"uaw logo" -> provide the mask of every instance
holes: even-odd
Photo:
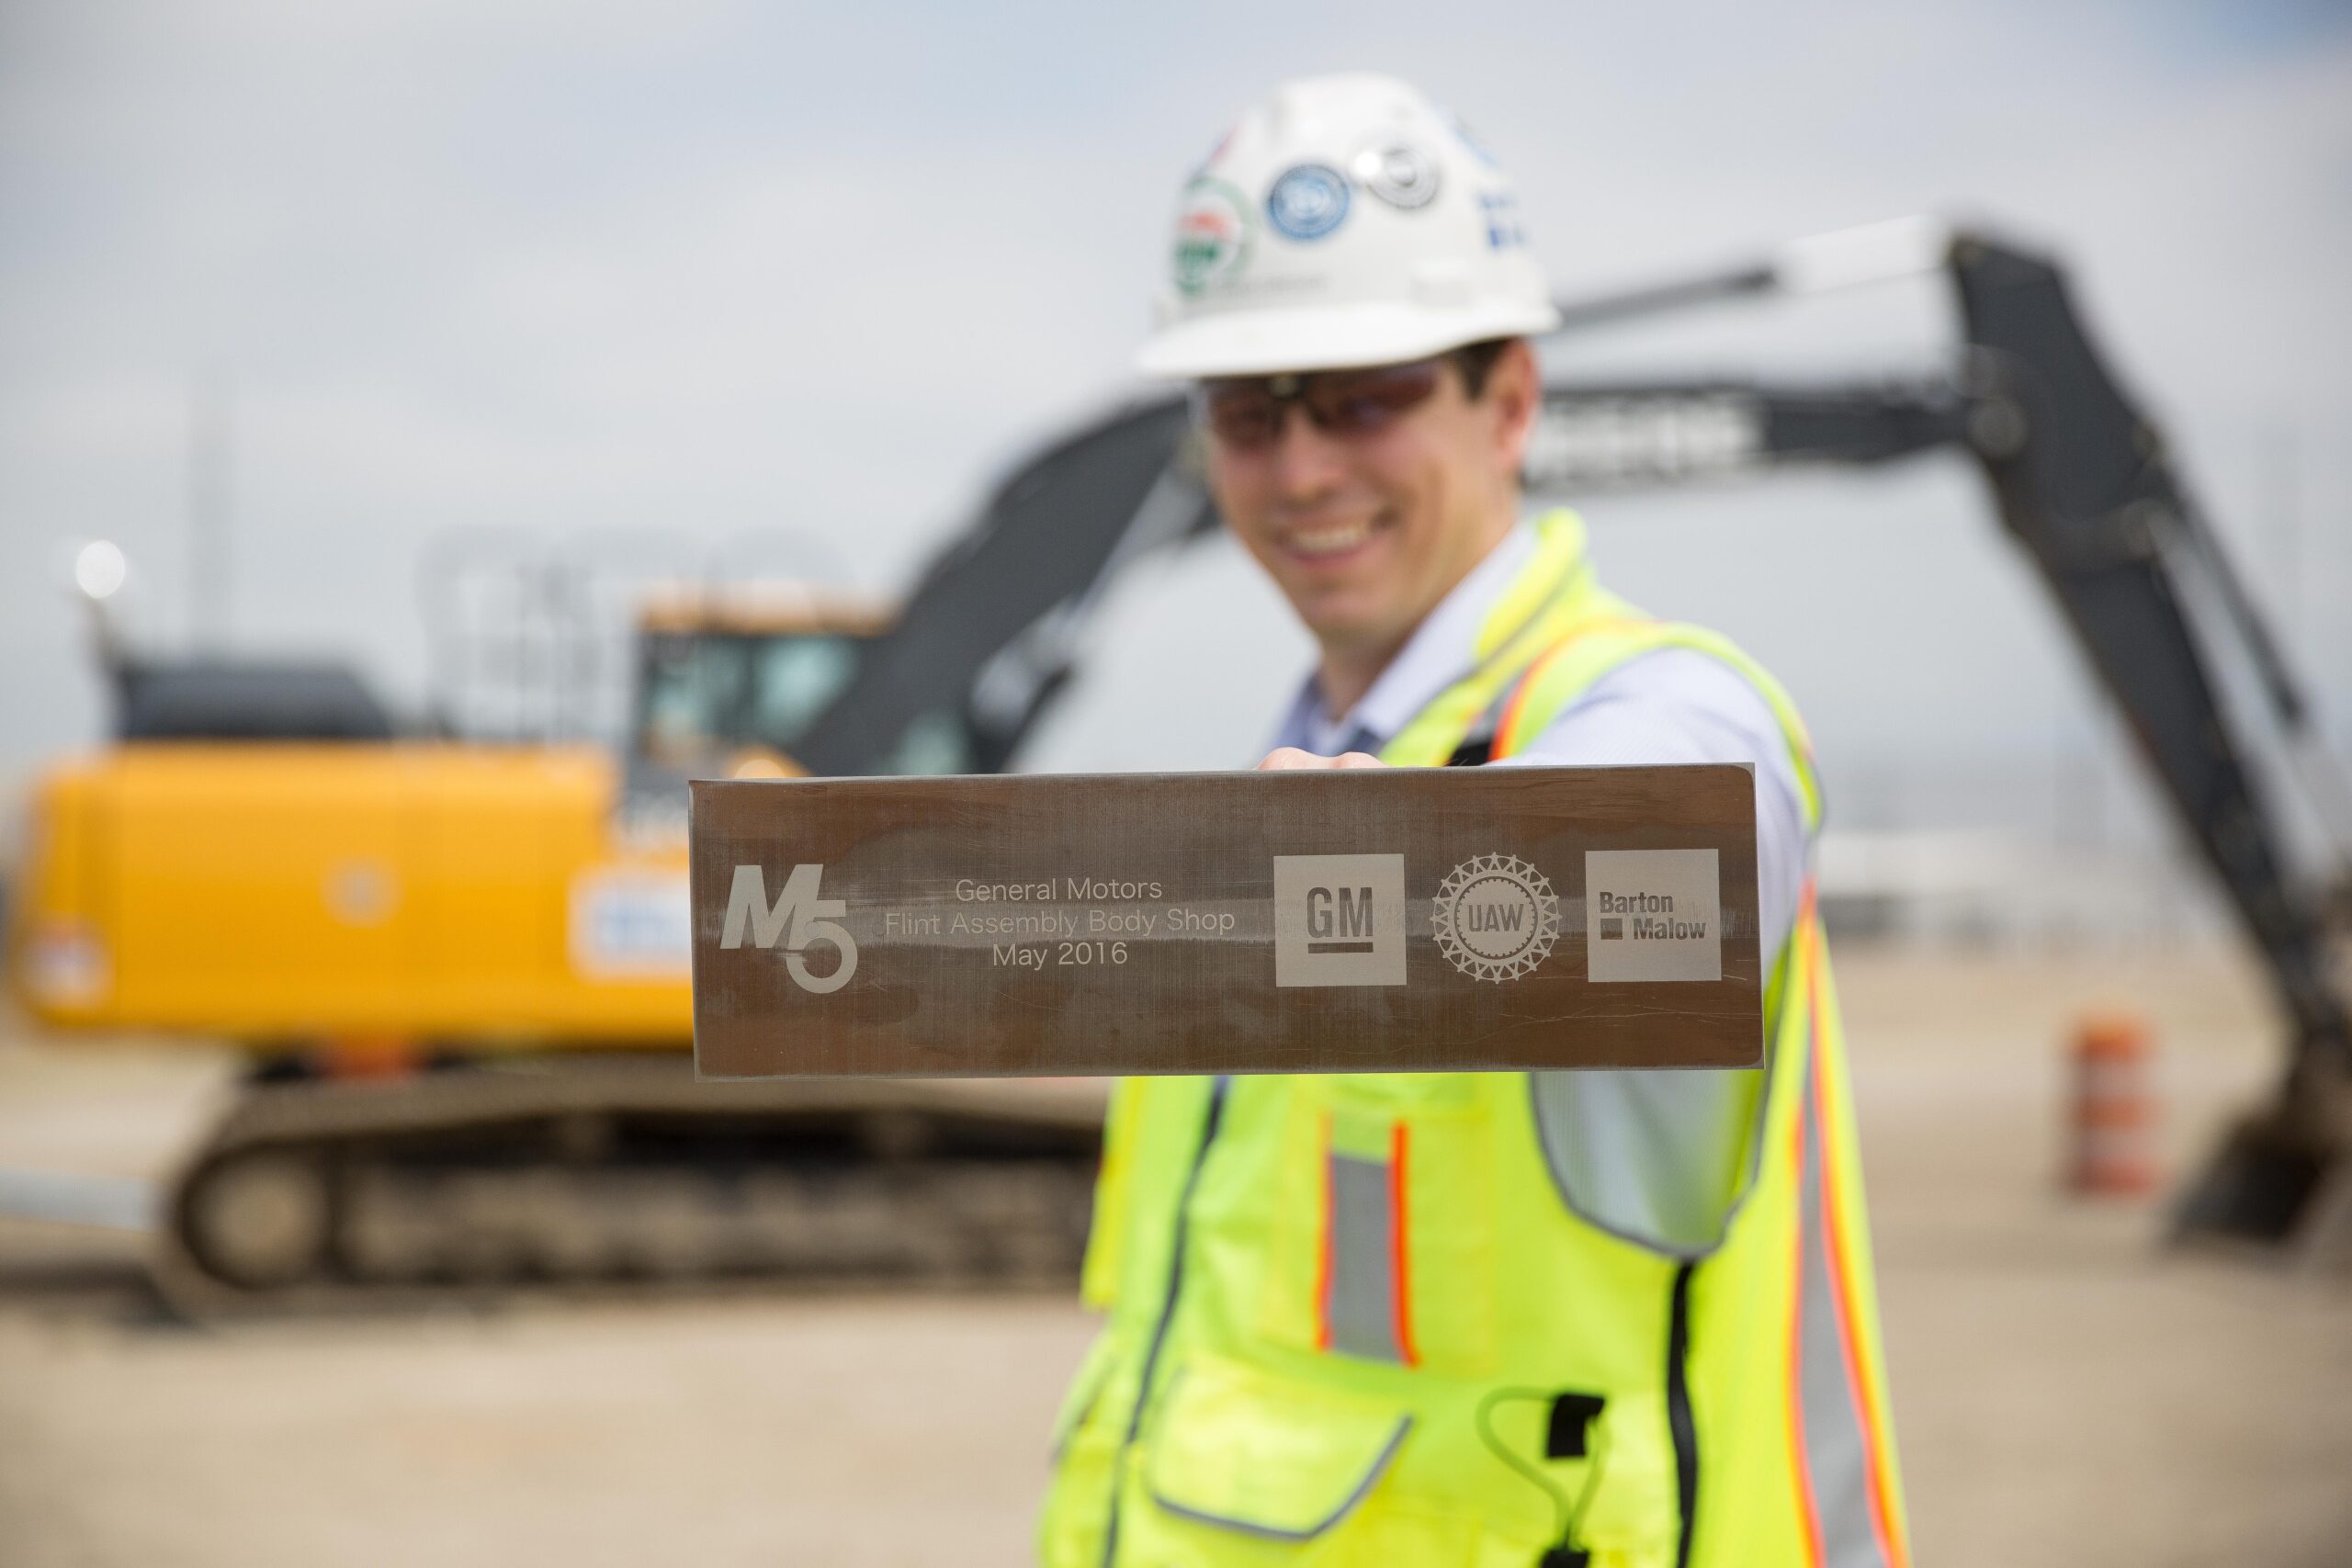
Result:
[[[1401,853],[1273,857],[1276,987],[1402,986],[1407,980],[1404,905],[1404,869]]]
[[[1456,866],[1442,882],[1431,912],[1439,948],[1459,971],[1477,980],[1499,983],[1522,976],[1544,962],[1557,939],[1560,904],[1548,880],[1535,867],[1515,856],[1498,853],[1476,857]]]
[[[797,986],[815,994],[829,994],[847,984],[856,970],[858,953],[854,938],[835,919],[845,913],[845,901],[819,897],[822,863],[797,863],[772,905],[767,898],[762,867],[754,863],[735,866],[720,942],[721,949],[740,949],[748,935],[756,946],[771,950],[783,941],[786,967]],[[812,974],[805,957],[812,942],[831,948],[835,955],[828,973]]]

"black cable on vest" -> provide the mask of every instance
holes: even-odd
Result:
[[[1700,1453],[1688,1382],[1690,1285],[1697,1264],[1686,1261],[1677,1269],[1672,1287],[1666,1378],[1668,1425],[1675,1453],[1678,1498],[1680,1517],[1676,1568],[1688,1568],[1692,1549],[1700,1476]]]

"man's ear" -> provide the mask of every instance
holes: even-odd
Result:
[[[1522,468],[1542,400],[1540,371],[1532,347],[1526,339],[1515,339],[1506,345],[1493,365],[1485,395],[1492,409],[1498,457],[1506,473],[1515,480]]]

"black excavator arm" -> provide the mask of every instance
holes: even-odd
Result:
[[[2096,675],[2126,719],[2177,818],[2222,884],[2247,936],[2261,950],[2302,1053],[2324,1053],[2352,1068],[2352,1021],[2332,975],[2324,891],[2292,880],[2276,812],[2211,665],[2221,632],[2235,633],[2290,737],[2307,728],[2309,706],[2152,425],[2125,395],[2087,341],[2057,266],[2025,252],[1962,234],[1951,238],[1946,265],[1956,287],[1968,344],[1955,374],[1910,383],[1796,389],[1750,383],[1551,389],[1527,475],[1532,492],[1566,494],[1717,478],[1804,463],[1864,467],[1942,448],[1965,452],[1984,474],[2002,521],[2052,592]]]
[[[928,567],[909,595],[897,629],[869,644],[852,680],[794,748],[796,760],[815,773],[834,776],[888,773],[910,736],[946,737],[967,773],[1002,771],[1072,673],[1084,625],[1116,575],[1153,552],[1213,531],[1216,521],[1204,491],[1179,459],[1190,427],[1182,400],[1165,397],[1124,406],[1058,440],[1018,466],[994,491],[980,513]]]
[[[1550,389],[1528,476],[1532,492],[1564,494],[1731,477],[1798,463],[1869,466],[1937,449],[1964,452],[1983,474],[2002,521],[2050,591],[2093,672],[2124,717],[2177,821],[2213,873],[2264,965],[2290,1031],[2288,1067],[2274,1102],[2239,1124],[2184,1197],[2176,1217],[2180,1234],[2335,1248],[2352,1226],[2352,1026],[2330,918],[2337,888],[2291,874],[2280,814],[2215,665],[2234,648],[2258,678],[2285,745],[2311,743],[2310,705],[2153,424],[2125,393],[2089,341],[2061,270],[2049,259],[1978,236],[1910,231],[1906,270],[1943,270],[1955,289],[1965,345],[1951,374],[1912,383],[1800,389],[1745,384]],[[1571,323],[1609,321],[1711,299],[1796,289],[1786,270],[1767,266],[1567,307]]]
[[[1530,494],[1566,495],[1737,478],[1797,465],[1872,466],[1939,450],[1964,452],[1982,471],[2004,524],[2050,590],[2093,671],[2124,716],[2178,822],[2215,874],[2266,967],[2292,1032],[2289,1069],[2275,1106],[2240,1127],[2179,1212],[2183,1230],[2282,1242],[2317,1208],[2351,1214],[2352,1016],[2332,963],[2326,890],[2291,877],[2278,815],[2213,666],[2226,632],[2252,663],[2290,741],[2306,730],[2308,705],[2154,430],[2092,348],[2060,269],[2050,260],[1984,237],[1908,221],[1800,243],[1760,265],[1562,305],[1566,332],[1731,299],[1803,293],[1908,274],[1944,273],[1954,287],[1964,343],[1951,370],[1913,379],[1804,387],[1739,381],[1549,386],[1526,471]],[[1114,576],[1148,556],[1214,530],[1215,514],[1194,476],[1183,402],[1163,397],[1125,408],[1043,450],[1000,485],[979,519],[934,562],[916,588],[899,632],[876,643],[853,683],[803,741],[800,759],[818,773],[885,772],[914,726],[956,726],[975,772],[1005,767],[1074,668],[1083,625]]]
[[[2332,975],[2324,892],[2291,881],[2277,814],[2252,763],[2240,721],[2223,701],[2194,611],[2194,574],[2207,576],[2270,693],[2282,728],[2302,729],[2308,709],[2216,540],[2171,464],[2161,437],[2120,390],[2085,336],[2057,267],[2038,257],[1963,238],[1951,268],[1985,379],[1973,419],[1976,452],[2007,528],[2032,559],[2139,743],[2175,813],[2227,892],[2246,934],[2265,955],[2278,1001],[2294,1026],[2299,1059],[2324,1053],[2352,1070],[2352,1021]]]

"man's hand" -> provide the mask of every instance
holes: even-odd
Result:
[[[1270,752],[1258,766],[1256,771],[1278,771],[1360,768],[1378,768],[1387,766],[1376,757],[1357,750],[1333,757],[1321,756],[1296,748],[1283,747]]]

